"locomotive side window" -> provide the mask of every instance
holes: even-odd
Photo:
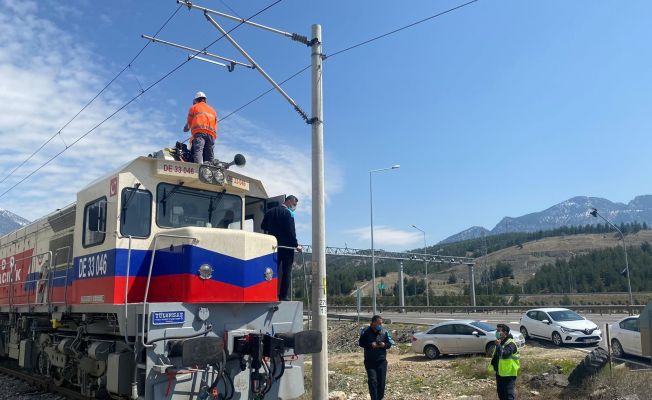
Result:
[[[133,188],[126,188],[122,190],[121,198],[120,227],[120,232],[122,236],[130,236],[141,238],[149,237],[151,230],[152,195],[150,191],[146,190],[141,190]]]
[[[102,197],[86,204],[84,211],[84,225],[82,241],[83,247],[90,247],[103,243],[106,235],[106,217],[107,201],[106,197]]]
[[[174,228],[191,226],[236,229],[241,229],[242,213],[242,198],[225,192],[218,192],[191,188],[161,182],[157,187],[157,199],[156,222],[159,227]]]

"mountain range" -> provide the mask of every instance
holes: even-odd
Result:
[[[607,199],[596,197],[577,196],[557,204],[545,210],[516,217],[505,217],[491,230],[478,226],[474,226],[449,237],[439,243],[442,244],[450,243],[493,235],[514,232],[535,232],[541,230],[549,230],[565,226],[575,226],[601,223],[605,222],[599,218],[592,217],[589,212],[592,207],[598,209],[599,213],[615,224],[636,222],[645,223],[652,227],[652,195],[642,195],[636,197],[628,203],[614,203]]]
[[[31,222],[9,211],[0,208],[0,235],[10,232],[23,226]]]

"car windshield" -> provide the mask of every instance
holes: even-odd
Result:
[[[568,310],[563,310],[565,311],[555,311],[549,312],[550,315],[553,320],[558,321],[573,321],[584,320],[584,318],[578,314],[572,311]]]
[[[482,330],[486,332],[488,332],[496,330],[496,328],[486,323],[479,321],[474,321],[469,323],[471,325]]]

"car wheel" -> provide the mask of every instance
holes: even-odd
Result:
[[[495,343],[491,342],[487,344],[485,350],[485,355],[488,357],[492,357],[495,349]]]
[[[424,349],[424,353],[427,358],[432,359],[436,359],[440,354],[440,353],[436,346],[432,345],[427,345]]]
[[[524,338],[526,340],[530,338],[527,330],[526,327],[522,326],[520,327],[520,331]]]
[[[624,357],[625,353],[622,347],[621,343],[616,339],[612,339],[611,343],[613,355],[618,358]]]
[[[553,332],[552,336],[552,340],[554,344],[558,346],[562,346],[563,345],[563,341],[561,335],[557,332]]]

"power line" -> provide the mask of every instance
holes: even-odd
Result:
[[[233,115],[237,113],[251,104],[255,102],[269,93],[276,89],[272,87],[246,103],[231,112],[225,116],[221,118],[219,118],[219,122],[221,122]],[[279,83],[279,87],[280,86],[299,75],[311,67],[310,64]],[[188,139],[185,136],[176,141],[184,142],[192,137],[192,134]]]
[[[4,192],[0,194],[0,198],[44,167],[57,157],[93,131],[152,88],[198,55],[198,54],[207,49],[224,37],[224,34],[199,52],[190,57],[144,90],[114,112],[75,141],[70,145],[54,156]],[[465,3],[430,16],[393,30],[353,45],[335,52],[329,56],[325,57],[327,59],[362,46],[412,27],[457,10],[474,3],[480,0],[472,0]],[[273,88],[260,94],[219,120],[222,121],[252,104],[260,99],[274,90]],[[236,29],[247,21],[279,3],[282,0],[278,0],[265,8],[243,21],[227,32],[229,33]],[[293,79],[310,68],[310,64],[294,73],[279,84],[280,86]]]
[[[343,53],[362,46],[412,27],[462,8],[480,0],[472,0],[470,1],[430,16],[393,30],[369,39],[358,43],[337,51],[328,56],[324,56],[324,60],[328,59]],[[260,94],[243,105],[234,110],[224,117],[219,120],[222,121],[232,115],[240,111],[258,100],[273,91],[275,89],[272,88]],[[299,75],[311,67],[311,65],[309,65],[299,70],[283,81],[278,84],[282,85]]]
[[[242,18],[238,13],[223,0],[219,0],[222,4],[237,16],[237,17]]]
[[[222,39],[226,35],[222,35],[199,51],[197,52],[157,80],[139,93],[85,133],[30,173],[17,182],[12,186],[0,194],[0,198],[4,197],[9,192],[43,168],[66,151],[106,122],[152,88],[167,78],[201,53]],[[227,34],[232,32],[247,21],[266,11],[283,0],[276,0],[276,1],[239,23],[237,25],[227,32]]]
[[[148,41],[136,54],[112,79],[89,101],[68,121],[53,135],[16,167],[0,180],[0,184],[4,182],[31,159],[58,135],[60,136],[62,131],[71,123],[89,106],[118,78],[119,78],[126,69],[131,68],[133,62],[138,58],[151,42]],[[171,14],[158,30],[154,36],[155,38],[172,19],[177,13],[181,9],[182,5],[179,5],[175,11]],[[64,142],[64,146],[69,147]]]
[[[391,31],[372,38],[335,52],[325,58],[330,58],[340,54],[370,43],[380,39],[391,35],[433,19],[444,15],[479,1],[480,0],[472,0],[465,3],[430,16],[414,22]]]

